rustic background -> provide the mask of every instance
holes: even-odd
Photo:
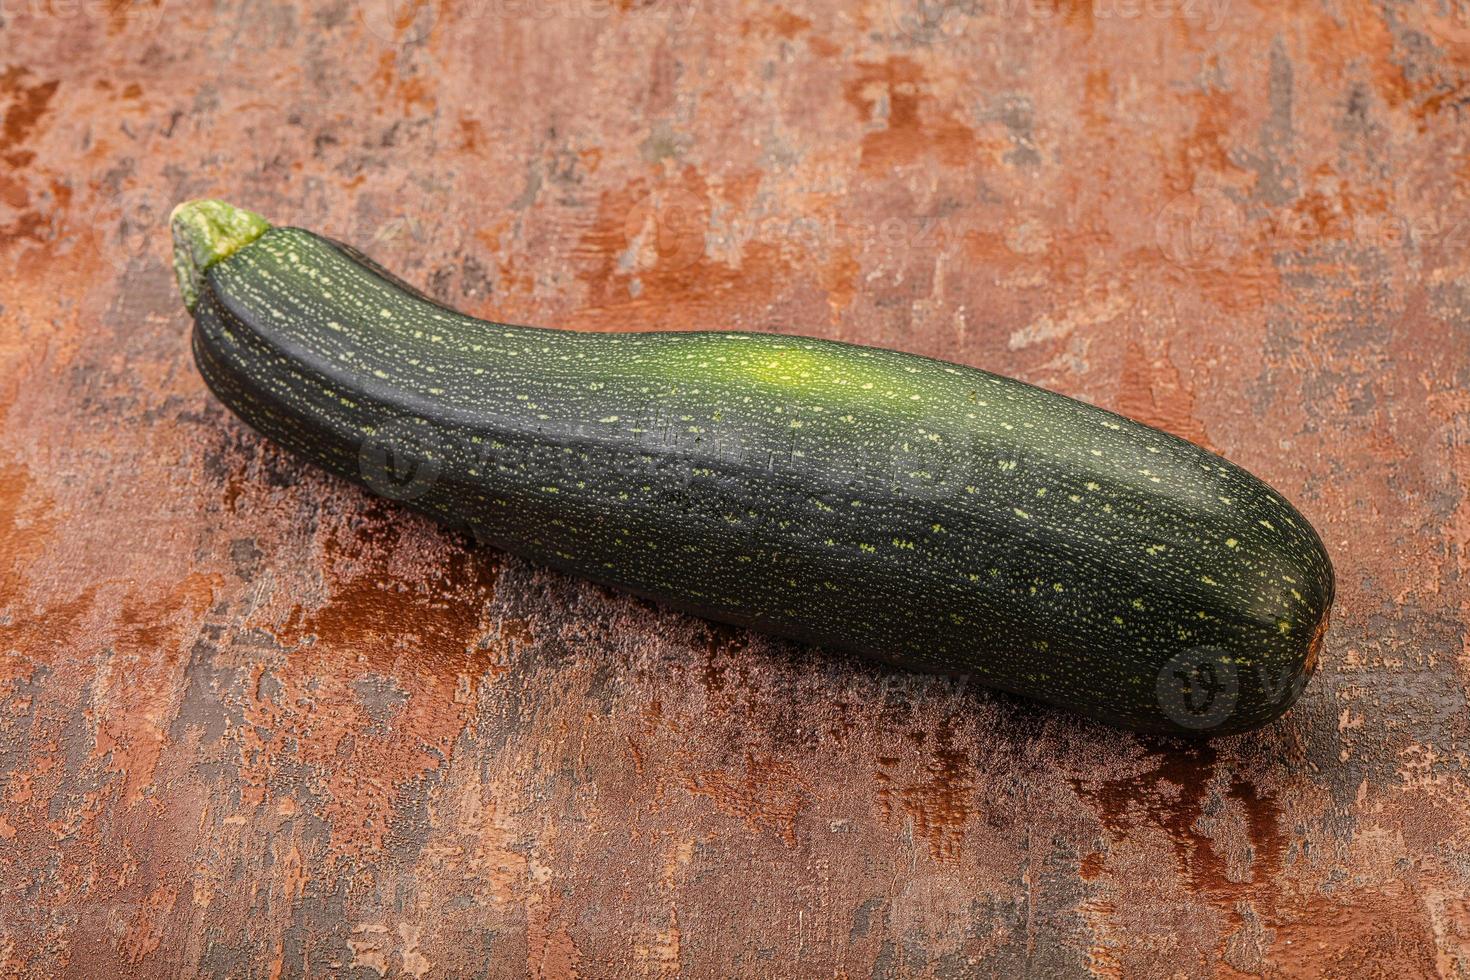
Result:
[[[546,976],[1470,976],[1470,589],[1470,210],[1470,12],[1434,1],[1018,0],[764,4],[758,0],[456,0],[434,4],[4,0],[0,24],[0,961],[21,976]],[[496,318],[594,329],[744,327],[883,344],[1009,373],[1133,415],[1222,451],[1285,491],[1320,528],[1338,567],[1339,598],[1321,670],[1290,717],[1266,731],[1195,746],[1127,736],[965,688],[704,624],[496,554],[294,463],[226,415],[193,370],[163,220],[175,201],[208,193],[358,244],[450,303]]]

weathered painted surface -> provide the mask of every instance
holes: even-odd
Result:
[[[22,0],[0,9],[0,959],[19,975],[411,976],[1462,975],[1470,971],[1470,588],[1470,273],[1465,112],[1470,23],[1433,4],[1021,2],[933,7],[875,2],[776,7],[723,0],[513,3],[133,6]],[[1031,380],[1142,418],[1224,452],[1283,490],[1324,533],[1340,593],[1318,674],[1291,715],[1269,730],[1194,747],[1126,736],[968,689],[701,623],[496,554],[293,462],[236,423],[208,395],[191,362],[162,222],[174,201],[211,193],[355,242],[454,305],[513,321],[594,327],[789,329],[940,356]]]

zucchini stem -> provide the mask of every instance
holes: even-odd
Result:
[[[204,275],[213,264],[226,258],[257,239],[272,227],[265,219],[254,213],[215,199],[202,199],[182,203],[175,208],[169,218],[173,239],[173,262],[179,289],[187,309],[192,313],[198,300]]]

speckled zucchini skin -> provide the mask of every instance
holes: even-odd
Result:
[[[1317,533],[1285,499],[1246,471],[1181,439],[1069,398],[989,373],[903,353],[793,336],[725,332],[596,334],[496,324],[461,315],[422,296],[348,248],[302,229],[273,228],[201,271],[192,341],[199,369],[217,396],[251,427],[335,474],[368,485],[511,552],[713,619],[925,669],[969,673],[988,685],[1140,731],[1222,734],[1273,720],[1296,699],[1314,665],[1334,590],[1332,568]]]

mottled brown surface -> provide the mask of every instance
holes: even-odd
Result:
[[[995,0],[916,13],[901,0],[777,6],[733,0],[459,0],[398,15],[340,0],[304,10],[266,0],[109,9],[95,0],[10,0],[0,18],[0,962],[22,976],[646,976],[1470,976],[1470,643],[1470,490],[1469,19],[1424,3]],[[1195,746],[1125,736],[944,681],[903,675],[678,616],[489,551],[294,463],[229,418],[192,368],[161,222],[173,201],[210,193],[354,242],[456,306],[506,319],[601,329],[713,326],[789,330],[899,347],[1016,375],[1140,417],[1224,452],[1285,491],[1320,528],[1338,567],[1339,599],[1318,674],[1289,718],[1266,731]]]

